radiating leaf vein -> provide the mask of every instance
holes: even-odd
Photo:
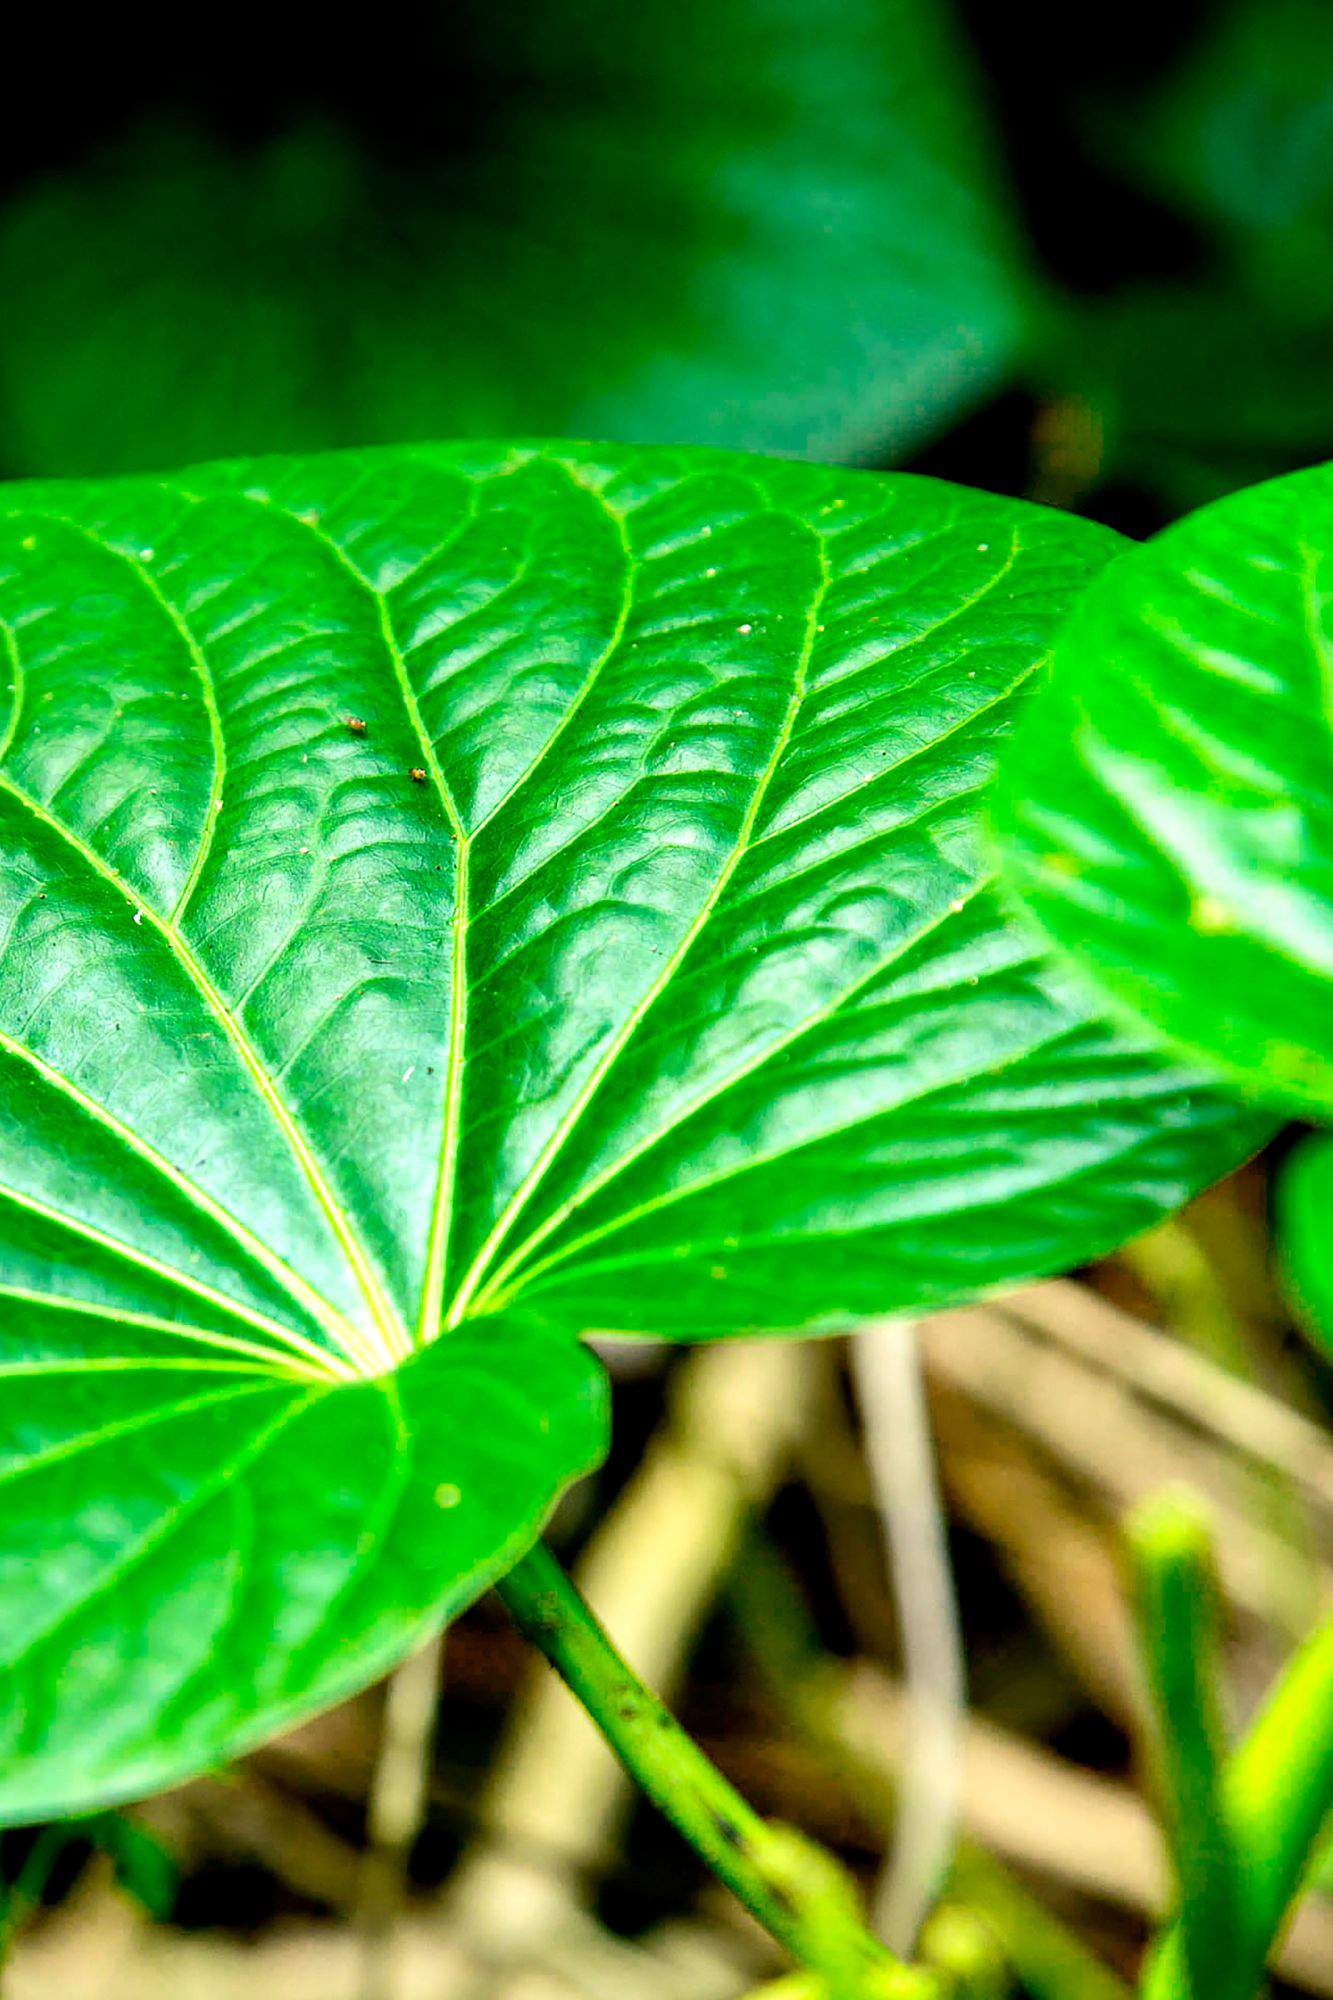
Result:
[[[237,1019],[183,934],[136,894],[120,874],[65,823],[19,786],[7,772],[0,771],[0,788],[54,832],[81,860],[119,893],[161,937],[239,1059],[293,1153],[361,1288],[389,1357],[401,1350],[401,1333],[383,1285],[326,1180],[306,1138],[269,1073],[242,1023]],[[359,1343],[372,1366],[380,1359],[372,1348],[367,1357],[360,1329],[355,1328],[265,1244],[245,1232],[252,1251],[288,1289],[294,1291],[344,1347]],[[86,1099],[85,1105],[110,1122],[110,1114]],[[14,1049],[45,1069],[31,1052],[14,1043]],[[245,1227],[229,1216],[225,1224],[234,1234]],[[142,1144],[120,1127],[120,1133],[142,1150]],[[220,1221],[227,1213],[216,1204]],[[73,1092],[67,1079],[58,1080]]]
[[[818,628],[818,618],[832,580],[824,537],[811,529],[821,577],[808,608],[803,639],[794,670],[792,689],[770,755],[759,775],[735,841],[699,911],[653,981],[616,1032],[569,1109],[558,1122],[528,1172],[503,1209],[456,1292],[446,1323],[453,1326],[463,1317],[509,1231],[548,1172],[646,1015],[669,984],[707,925],[746,854],[765,799],[793,735],[806,693],[807,676]]]

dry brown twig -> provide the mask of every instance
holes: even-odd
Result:
[[[379,1751],[368,1800],[367,1847],[362,1861],[357,1901],[361,1963],[359,2000],[392,2000],[394,1930],[404,1903],[410,1849],[421,1825],[427,1801],[443,1655],[443,1634],[439,1634],[395,1671],[386,1684]]]

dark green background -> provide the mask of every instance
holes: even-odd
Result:
[[[60,18],[35,22],[24,88],[0,138],[0,469],[12,474],[139,469],[204,455],[457,434],[565,434],[730,445],[847,462],[916,465],[985,486],[1075,505],[1132,532],[1158,525],[1188,505],[1333,452],[1333,20],[1319,0],[1095,6],[1064,22],[1044,6],[945,5],[945,0],[654,0],[630,10],[600,0],[394,1],[369,23],[253,4],[195,14],[148,10],[81,23],[76,65]]]

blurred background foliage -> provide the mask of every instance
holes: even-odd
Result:
[[[556,434],[712,443],[848,462],[899,464],[973,419],[946,470],[1068,502],[1120,484],[1163,513],[1332,449],[1333,29],[1324,0],[1195,0],[1082,8],[1073,22],[1027,0],[1006,8],[908,0],[385,0],[371,21],[240,0],[223,19],[109,15],[86,24],[72,78],[60,16],[33,24],[35,92],[0,140],[0,469],[11,475],[136,470],[205,455],[359,444],[447,434]]]
[[[931,0],[559,0],[402,6],[391,0],[368,39],[360,19],[329,20],[317,64],[249,89],[250,36],[229,28],[221,66],[174,95],[170,78],[118,129],[14,194],[0,229],[4,447],[15,470],[105,471],[237,451],[311,448],[457,434],[555,434],[710,443],[845,459],[905,450],[991,390],[1013,362],[1025,317],[1020,263],[965,44]],[[252,1],[254,41],[270,46],[271,25]]]
[[[1322,0],[1093,0],[1066,10],[1015,0],[383,0],[367,14],[237,0],[225,10],[30,12],[0,134],[0,477],[105,473],[223,454],[490,432],[701,442],[868,465],[904,465],[1093,514],[1136,534],[1235,487],[1333,454],[1333,9]],[[1154,1752],[1121,1564],[1125,1513],[1179,1478],[1204,1498],[1218,1531],[1220,1627],[1234,1729],[1333,1586],[1333,1368],[1298,1328],[1333,1324],[1310,1245],[1326,1226],[1333,1145],[1310,1147],[1284,1193],[1287,1267],[1272,1251],[1269,1188],[1292,1135],[1267,1158],[1095,1272],[923,1324],[922,1340],[971,1676],[959,1852],[925,1948],[969,1995],[1122,2000],[1167,1881],[1142,1782]],[[0,1840],[0,1948],[14,2000],[237,2000],[258,1990],[292,2000],[728,2000],[774,1970],[762,1944],[644,1809],[488,1605],[413,1669],[265,1751],[135,1813]],[[556,1537],[627,1650],[760,1809],[796,1820],[873,1879],[892,1829],[905,1712],[896,1615],[865,1444],[891,1416],[855,1396],[839,1343],[611,1354],[618,1408],[613,1462],[563,1508]],[[1284,1990],[1333,1995],[1333,1861],[1325,1860],[1283,1952]]]

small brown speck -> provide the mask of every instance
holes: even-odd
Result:
[[[412,767],[409,774],[413,782],[420,784],[426,783],[427,779],[427,771],[421,767]]]
[[[347,721],[347,727],[354,735],[363,736],[367,731],[367,723],[363,718],[356,716],[348,716]]]

